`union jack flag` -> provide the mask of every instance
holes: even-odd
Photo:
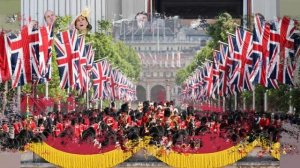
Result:
[[[278,84],[276,80],[275,79],[271,79],[267,77],[270,64],[269,58],[270,54],[269,49],[270,29],[270,25],[269,23],[265,23],[264,17],[261,15],[257,14],[255,17],[254,21],[253,38],[253,51],[251,56],[253,60],[253,69],[250,76],[250,80],[251,80],[253,84],[260,84],[265,87],[270,88],[278,88]]]
[[[231,66],[232,61],[229,58],[228,48],[228,44],[220,43],[220,50],[219,67],[219,95],[221,96],[225,96],[229,94],[229,90],[228,85],[229,85],[228,80],[229,82],[229,74]]]
[[[58,33],[56,37],[55,38],[55,48],[57,55],[57,61],[60,78],[60,87],[65,89],[69,88],[74,89],[75,85],[76,77],[78,76],[78,72],[76,70],[75,65],[76,67],[76,62],[79,59],[78,48],[76,48],[78,41],[79,43],[76,29],[72,30],[69,30]]]
[[[252,58],[250,57],[252,50],[252,36],[250,32],[238,27],[236,29],[236,39],[237,45],[239,50],[236,52],[234,52],[234,61],[238,61],[238,67],[234,70],[233,75],[237,78],[238,82],[238,86],[240,91],[247,90],[252,91],[252,84],[250,81],[250,74],[252,70]]]
[[[21,86],[25,84],[33,82],[32,81],[32,76],[34,75],[39,76],[39,72],[37,71],[36,67],[38,67],[38,62],[36,56],[32,51],[32,47],[36,47],[37,46],[39,42],[38,31],[33,29],[32,28],[27,26],[23,26],[19,35],[16,35],[12,34],[8,36],[7,37],[7,52],[8,58],[12,59],[14,59],[9,62],[11,64],[10,67],[15,67],[15,69],[13,69],[11,73],[12,79],[12,87],[14,88],[19,85]],[[20,59],[21,60],[16,60],[16,59]]]
[[[110,87],[112,92],[112,96],[113,100],[120,100],[120,90],[119,88],[121,75],[120,71],[117,69],[113,69],[111,70],[110,83]]]
[[[210,98],[212,96],[213,86],[213,66],[211,61],[210,60],[206,60],[206,63],[205,61],[203,70],[204,78],[204,87],[205,89],[204,93],[207,98]]]
[[[86,44],[84,50],[84,55],[88,56],[87,57],[87,69],[93,68],[92,67],[94,61],[95,51],[93,48],[92,44]]]
[[[287,17],[283,17],[282,19],[275,20],[275,21],[271,23],[270,48],[270,56],[271,58],[269,72],[268,76],[273,79],[275,79],[280,83],[293,85],[293,82],[294,72],[296,68],[296,63],[294,45],[294,40],[292,37],[295,31],[295,21]]]
[[[212,69],[213,77],[213,83],[212,98],[215,99],[216,99],[216,95],[219,95],[219,71],[220,73],[219,68],[219,64],[220,56],[221,58],[220,52],[215,50],[214,52],[213,50],[213,71]]]
[[[122,74],[120,74],[119,90],[120,95],[119,99],[120,97],[120,101],[121,100],[127,101],[128,92],[129,88],[128,87],[129,83],[127,82],[129,82],[127,78]]]
[[[51,80],[52,73],[51,75],[52,54],[53,35],[53,26],[51,25],[49,26],[44,26],[40,27],[39,32],[39,44],[38,53],[37,53],[39,56],[38,60],[39,62],[39,72],[41,76],[40,83],[44,83],[45,79],[46,80],[48,81]]]
[[[196,94],[196,100],[203,100],[204,98],[204,90],[205,92],[204,87],[204,71],[202,67],[198,67],[196,70],[197,77],[195,78],[197,78],[196,91],[195,90]]]
[[[231,95],[232,95],[240,91],[240,88],[238,86],[238,78],[235,76],[238,74],[234,72],[237,71],[238,71],[239,65],[238,67],[238,62],[233,60],[233,59],[234,59],[235,52],[238,52],[239,49],[238,48],[236,37],[234,35],[228,34],[228,49],[229,53],[228,55],[230,60],[231,58],[232,61],[227,65],[230,67],[228,75],[229,81],[229,90]]]
[[[85,92],[88,90],[87,87],[88,78],[87,65],[87,56],[85,53],[85,36],[79,36],[77,40],[76,47],[75,47],[78,51],[78,56],[76,56],[76,57],[80,58],[75,60],[75,66],[74,66],[77,72],[76,81],[76,89],[81,93]]]
[[[94,91],[94,99],[107,99],[111,98],[111,91],[109,81],[110,83],[110,73],[111,67],[108,62],[107,60],[102,60],[101,62],[95,63],[93,65],[92,72],[92,76]]]

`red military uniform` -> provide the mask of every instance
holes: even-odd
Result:
[[[20,133],[20,126],[18,122],[14,122],[13,124],[14,130],[14,134],[16,135]]]
[[[63,130],[63,124],[59,122],[57,122],[55,131],[55,135],[58,136]]]
[[[2,126],[3,131],[8,133],[9,131],[9,130],[8,126],[5,122]]]
[[[74,133],[76,138],[79,138],[80,136],[80,126],[77,124],[75,124],[74,127]]]

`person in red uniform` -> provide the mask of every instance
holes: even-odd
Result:
[[[64,128],[63,127],[63,123],[59,120],[61,119],[58,119],[55,126],[55,135],[57,138],[62,131],[63,133]]]
[[[19,122],[16,120],[13,122],[14,132],[15,136],[16,135],[20,133],[20,131],[21,131]]]
[[[2,128],[3,132],[4,132],[8,133],[9,131],[8,125],[6,120],[5,119],[2,123]]]

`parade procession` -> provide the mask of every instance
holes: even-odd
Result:
[[[57,1],[53,0],[14,0],[21,8],[21,13],[10,14],[5,24],[1,22],[0,44],[0,158],[11,153],[25,154],[31,152],[53,167],[104,167],[120,167],[130,159],[142,152],[146,164],[149,156],[163,163],[165,167],[210,168],[232,166],[239,167],[239,162],[253,154],[258,163],[263,158],[270,159],[275,168],[280,166],[281,157],[299,156],[300,114],[300,63],[300,23],[297,15],[277,15],[266,5],[262,11],[257,7],[260,3],[255,0],[212,2],[215,6],[190,0],[189,2],[177,1],[172,4],[167,0],[158,1],[146,0],[136,3],[131,0],[122,1],[90,0],[69,0]],[[21,160],[19,167],[26,167]],[[220,9],[214,9],[219,3]]]

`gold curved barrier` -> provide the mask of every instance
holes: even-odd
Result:
[[[148,152],[160,160],[164,162],[173,167],[188,168],[199,168],[197,167],[206,168],[210,168],[221,167],[232,164],[243,158],[257,146],[261,146],[263,148],[271,148],[266,146],[261,142],[257,140],[246,145],[242,145],[240,144],[224,150],[217,152],[201,154],[187,154],[179,153],[172,151],[166,152],[161,149],[154,146],[147,146],[145,147]],[[279,153],[280,144],[275,142],[272,147],[271,155],[279,160],[280,158],[280,151]]]
[[[60,167],[69,168],[104,168],[110,168],[115,166],[123,162],[129,158],[135,153],[141,149],[140,143],[137,147],[133,148],[133,150],[128,152],[124,152],[124,151],[120,149],[116,149],[108,152],[98,154],[84,155],[68,153],[54,148],[45,143],[35,143],[33,144],[29,144],[27,148],[44,159],[51,163]]]
[[[198,154],[178,153],[174,151],[166,151],[161,148],[154,146],[147,145],[150,138],[146,138],[140,141],[138,145],[129,152],[125,152],[121,149],[117,149],[105,153],[97,154],[86,155],[74,154],[69,153],[58,150],[50,146],[45,143],[36,143],[28,145],[28,149],[32,151],[46,160],[50,163],[57,165],[61,167],[71,168],[76,167],[78,168],[82,167],[84,168],[89,167],[93,168],[99,167],[104,168],[113,167],[123,162],[130,157],[135,153],[141,149],[144,148],[152,155],[164,162],[173,167],[188,168],[194,168],[198,167],[205,168],[220,167],[232,164],[243,158],[257,146],[260,146],[266,149],[270,152],[272,156],[279,160],[280,158],[280,144],[278,143],[273,144],[271,147],[267,146],[263,141],[256,140],[251,143],[245,144],[239,144],[228,149],[212,153]]]

